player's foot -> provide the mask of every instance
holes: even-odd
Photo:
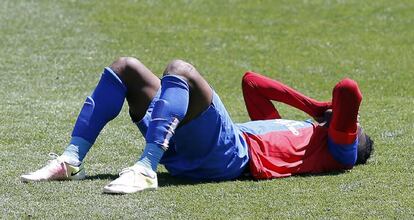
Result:
[[[75,166],[65,162],[65,159],[53,153],[48,154],[52,157],[52,160],[49,160],[47,165],[40,169],[34,172],[27,174],[21,175],[21,181],[24,182],[50,181],[55,180],[79,180],[84,179],[86,175],[85,170],[82,164],[78,166]]]
[[[144,167],[140,165],[134,165],[134,166],[123,169],[120,173],[118,178],[113,181],[103,188],[103,193],[122,194],[134,193],[136,192],[146,190],[153,190],[158,188],[158,184],[157,177],[156,173],[152,170],[148,168]]]

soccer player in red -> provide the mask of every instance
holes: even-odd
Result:
[[[365,135],[358,123],[358,111],[362,99],[362,95],[356,82],[347,78],[340,81],[333,89],[332,102],[321,102],[310,98],[279,82],[253,72],[248,72],[243,76],[242,87],[246,107],[250,117],[253,121],[240,125],[249,146],[250,163],[249,161],[251,174],[258,179],[266,179],[306,173],[320,173],[350,169],[356,164],[364,164],[370,156],[373,149],[373,143],[369,136]],[[326,117],[327,122],[323,124],[308,121],[302,122],[282,119],[279,113],[272,103],[272,100],[284,103],[301,110],[316,119],[320,120]],[[272,124],[269,120],[273,120]]]

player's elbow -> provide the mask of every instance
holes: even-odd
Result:
[[[249,88],[253,88],[255,83],[254,84],[255,78],[256,78],[258,74],[251,71],[246,71],[248,72],[245,72],[242,78],[242,88],[244,89]]]

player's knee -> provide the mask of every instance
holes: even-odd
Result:
[[[195,71],[195,68],[189,63],[182,60],[173,60],[168,64],[166,69],[164,73],[164,75],[177,75],[186,80],[187,81],[192,81],[196,79],[199,75],[197,71]]]
[[[131,57],[120,57],[112,63],[110,67],[115,73],[121,77],[121,79],[125,80],[129,74],[139,74],[141,73],[137,70],[143,65],[137,58]]]
[[[253,72],[249,72],[251,71],[247,72],[243,75],[242,80],[242,88],[244,89],[248,88],[252,88],[254,87],[254,83],[255,79],[256,78],[258,74]]]
[[[118,74],[123,74],[127,68],[127,65],[132,61],[129,61],[135,58],[129,57],[120,57],[114,61],[111,65],[111,69],[115,71]]]

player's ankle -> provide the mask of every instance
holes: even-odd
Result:
[[[144,146],[144,151],[141,156],[137,163],[138,164],[150,169],[156,172],[157,168],[158,165],[164,153],[164,149],[160,146],[156,144],[152,143],[147,143],[145,147]]]
[[[149,158],[143,158],[141,159],[134,164],[134,166],[136,165],[144,167],[153,171],[156,172],[156,168],[157,169],[155,165],[155,167],[151,165],[151,162],[147,159]]]
[[[73,166],[80,166],[82,164],[82,160],[81,162],[76,156],[69,154],[71,153],[64,152],[60,157],[59,155],[60,160],[61,160]]]

